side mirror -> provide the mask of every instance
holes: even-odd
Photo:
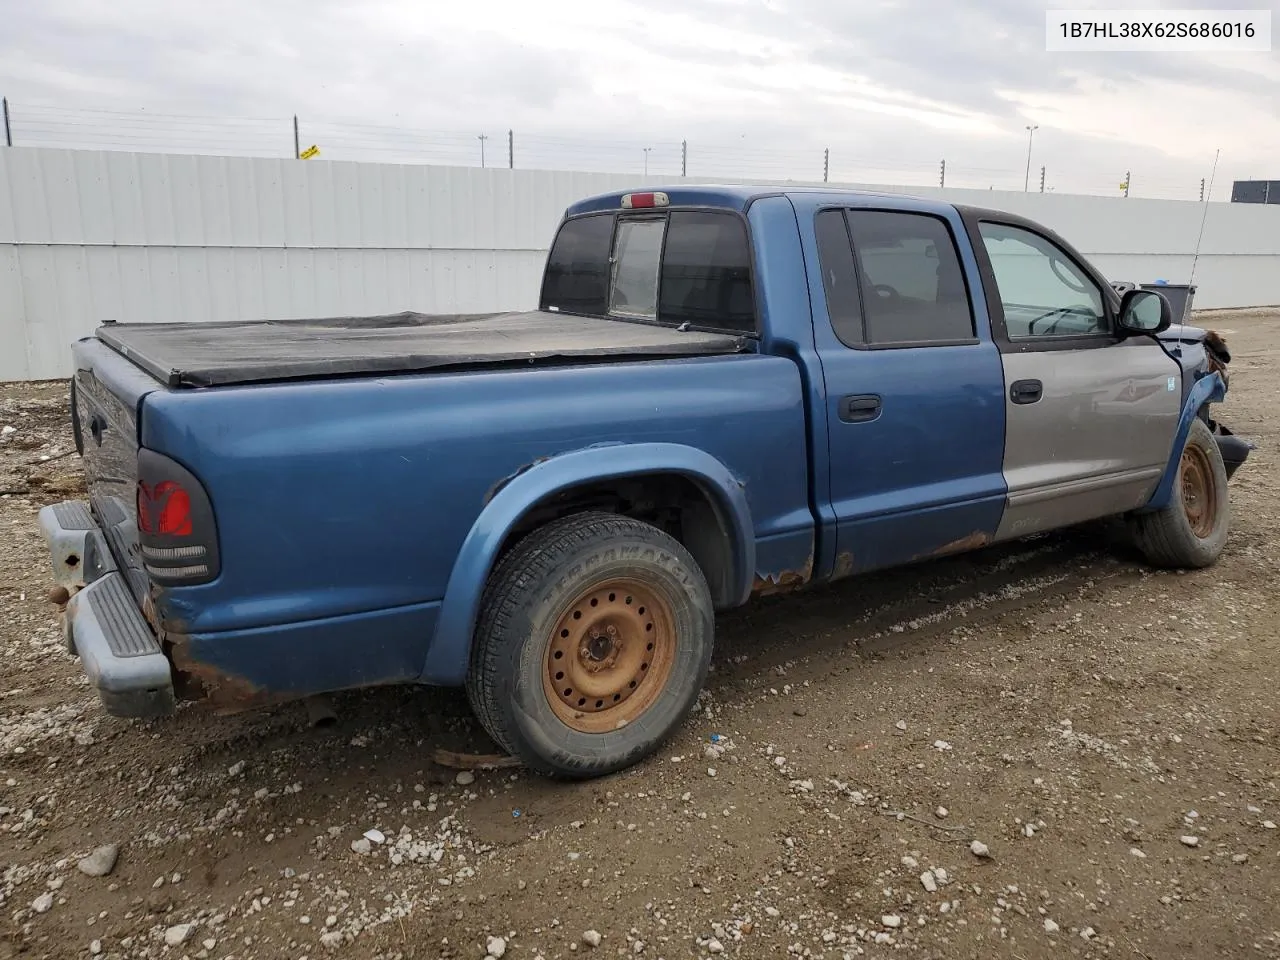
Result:
[[[1171,325],[1172,309],[1167,299],[1161,294],[1155,291],[1139,289],[1132,289],[1123,294],[1119,313],[1118,324],[1120,331],[1126,335],[1149,334],[1157,334],[1167,329]]]

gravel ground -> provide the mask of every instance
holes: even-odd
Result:
[[[699,711],[660,755],[624,774],[582,785],[555,785],[512,770],[457,774],[430,762],[434,749],[487,750],[459,694],[398,688],[336,697],[337,723],[313,729],[300,706],[220,718],[194,707],[160,723],[107,718],[61,643],[36,509],[81,489],[67,423],[65,383],[1,386],[0,478],[0,870],[0,957],[258,958],[709,957],[875,957],[964,958],[1280,956],[1280,806],[1276,687],[1280,687],[1278,432],[1263,412],[1280,399],[1280,310],[1201,316],[1226,335],[1234,351],[1232,393],[1221,418],[1260,445],[1231,487],[1235,522],[1225,558],[1212,570],[1178,575],[1147,571],[1107,528],[1073,531],[753,605],[720,621],[717,662]]]

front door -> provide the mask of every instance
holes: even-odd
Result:
[[[947,208],[924,214],[918,206],[893,209],[893,201],[877,200],[877,208],[822,209],[812,221],[822,279],[810,278],[815,333],[826,389],[831,505],[836,521],[836,575],[895,565],[980,545],[992,539],[1004,508],[1006,490],[1001,470],[1004,439],[1003,378],[999,353],[990,339],[984,302],[971,298],[962,261],[972,276],[977,264],[959,218]]]
[[[994,337],[1000,352],[1007,387],[1004,475],[1008,485],[1008,502],[996,539],[1006,539],[1120,513],[1145,504],[1165,468],[1175,436],[1181,405],[1181,371],[1154,337],[1119,338],[1115,332],[1114,299],[1106,294],[1102,279],[1061,243],[1025,222],[971,215],[969,231],[981,238],[978,253],[986,285],[994,288],[988,297]]]

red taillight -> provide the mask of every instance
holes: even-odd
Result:
[[[146,448],[140,448],[138,454],[136,520],[140,553],[145,571],[152,582],[162,586],[178,586],[208,583],[220,574],[220,561],[216,523],[209,496],[203,484],[190,470],[171,458]]]
[[[662,192],[651,192],[647,193],[635,193],[622,196],[621,204],[624,209],[636,209],[643,208],[664,207],[669,205],[669,198],[667,194]]]
[[[173,481],[161,481],[152,491],[144,482],[139,482],[137,497],[137,518],[140,531],[168,536],[190,536],[193,531],[190,496],[181,485]]]

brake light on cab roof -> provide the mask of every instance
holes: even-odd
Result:
[[[669,196],[664,192],[650,192],[646,193],[635,193],[623,195],[621,199],[621,206],[625,209],[636,209],[643,208],[664,207],[670,205]]]

